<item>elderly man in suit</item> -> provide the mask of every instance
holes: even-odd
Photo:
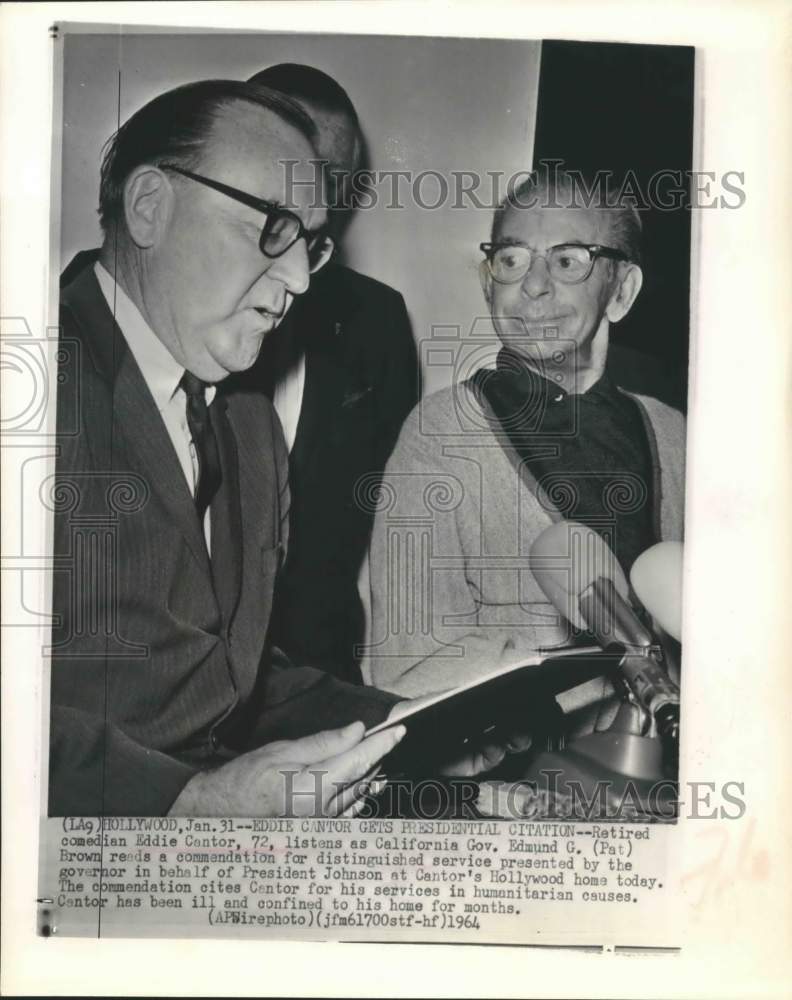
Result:
[[[364,615],[357,582],[370,537],[373,517],[370,503],[359,501],[360,489],[369,497],[391,453],[404,419],[418,400],[420,380],[416,349],[402,294],[333,260],[319,273],[274,336],[268,339],[249,377],[269,394],[283,425],[288,447],[291,491],[290,544],[273,611],[272,636],[294,661],[317,665],[343,679],[360,682],[358,645],[364,641]],[[363,141],[355,108],[344,89],[324,72],[306,65],[278,64],[257,73],[251,80],[285,94],[301,105],[316,125],[318,158],[326,165],[332,231],[337,243],[351,215],[349,180],[363,156]]]
[[[55,512],[54,634],[51,685],[50,814],[272,815],[287,812],[354,813],[363,779],[402,735],[399,727],[364,740],[364,728],[386,718],[397,698],[343,683],[316,670],[291,668],[274,654],[266,640],[275,577],[286,550],[289,503],[287,455],[280,427],[266,398],[236,386],[233,376],[253,364],[259,349],[332,252],[324,211],[305,190],[294,211],[286,210],[282,159],[304,162],[314,156],[312,124],[299,107],[276,93],[227,80],[182,86],[151,101],[123,125],[107,149],[102,168],[100,209],[104,240],[98,255],[79,257],[67,271],[61,304],[62,362],[59,378],[59,457],[51,499]],[[67,427],[66,413],[80,416],[76,428]]]

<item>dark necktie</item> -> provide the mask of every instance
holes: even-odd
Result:
[[[222,479],[218,448],[205,397],[206,384],[186,370],[179,384],[187,396],[187,421],[198,460],[198,480],[194,499],[200,525],[203,527],[204,517],[216,494]]]

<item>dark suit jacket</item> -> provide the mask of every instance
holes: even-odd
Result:
[[[374,509],[372,499],[403,422],[419,398],[420,382],[417,354],[403,298],[395,289],[333,262],[313,278],[309,292],[297,301],[276,334],[266,341],[258,362],[246,377],[272,394],[276,380],[293,355],[304,351],[306,362],[304,393],[295,442],[290,457],[291,516],[289,553],[279,585],[273,617],[273,638],[295,662],[314,664],[345,679],[361,682],[355,646],[364,640],[364,616],[357,589],[358,574],[370,540]]]
[[[348,686],[315,670],[274,663],[266,639],[276,573],[285,551],[288,510],[287,457],[279,425],[265,397],[222,382],[211,411],[223,467],[223,484],[212,505],[212,561],[210,565],[192,499],[168,434],[132,354],[112,317],[87,259],[62,293],[58,417],[60,451],[51,502],[55,510],[54,628],[51,692],[50,814],[160,814],[166,812],[186,782],[199,769],[220,763],[256,741],[298,736],[361,718],[369,725],[383,718],[395,698],[380,692]]]

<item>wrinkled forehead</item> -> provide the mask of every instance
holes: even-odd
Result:
[[[510,206],[501,214],[495,236],[496,240],[525,243],[536,250],[563,243],[576,243],[609,245],[613,226],[612,213],[606,209],[578,207],[557,207],[549,204],[530,207]]]
[[[310,229],[324,223],[323,194],[321,173],[312,166],[311,161],[316,159],[316,153],[310,141],[297,129],[269,109],[238,100],[218,113],[206,146],[201,167],[202,172],[262,199],[286,206],[297,212]]]

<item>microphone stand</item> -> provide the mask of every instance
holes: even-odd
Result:
[[[576,818],[670,820],[676,816],[679,708],[679,690],[662,665],[663,651],[626,602],[619,597],[611,580],[598,577],[579,597],[581,616],[592,629],[604,651],[622,654],[612,679],[621,697],[621,705],[608,728],[577,738],[562,749],[543,752],[533,761],[523,779],[532,782],[551,799],[572,800],[573,809],[582,804],[588,815]]]

